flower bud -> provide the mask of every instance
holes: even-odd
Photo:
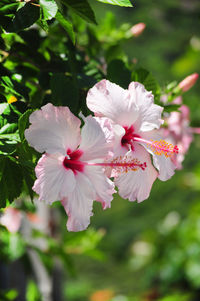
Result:
[[[130,30],[132,34],[134,37],[139,37],[137,36],[141,35],[144,30],[146,26],[146,24],[144,23],[140,23],[136,24],[133,26],[132,27]]]
[[[178,87],[183,91],[181,92],[185,92],[192,88],[196,82],[199,76],[198,73],[194,73],[188,76],[178,84]]]

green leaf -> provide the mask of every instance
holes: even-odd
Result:
[[[29,280],[26,291],[26,299],[27,301],[31,301],[40,300],[40,294],[38,288],[38,286],[31,280]]]
[[[56,105],[63,105],[68,106],[73,113],[77,113],[78,107],[79,96],[79,92],[72,79],[72,78],[66,76],[65,74],[61,73],[54,73],[51,79],[50,87],[51,85],[52,95],[52,102]]]
[[[49,28],[47,21],[43,19],[41,19],[37,21],[37,23],[44,31],[48,32]]]
[[[115,5],[127,7],[132,7],[132,5],[130,1],[128,0],[96,0],[103,3]]]
[[[35,179],[35,171],[34,173],[35,164],[32,162],[36,160],[37,156],[39,156],[34,149],[29,146],[26,140],[25,139],[22,143],[18,144],[17,148],[17,152],[19,157],[19,163],[22,169],[23,176],[25,185],[25,190],[29,195],[31,199],[33,199],[34,193],[32,189]]]
[[[157,82],[153,76],[150,72],[142,68],[140,68],[138,69],[132,73],[132,80],[138,82],[142,83],[145,86],[146,90],[151,91],[155,96],[159,91],[159,86]]]
[[[0,256],[10,261],[13,261],[18,259],[24,254],[25,250],[25,244],[23,239],[20,233],[11,233],[4,228],[2,229],[1,227],[0,236],[0,246],[1,244]],[[0,295],[0,300],[3,301],[12,300],[12,299],[2,299]]]
[[[22,169],[25,183],[27,190],[27,194],[28,192],[31,199],[32,200],[33,200],[34,194],[34,193],[32,189],[33,185],[34,185],[35,177],[34,169],[29,169],[31,168],[25,167],[23,165]]]
[[[0,79],[0,86],[4,87],[7,94],[8,93],[13,94],[17,96],[21,96],[22,95],[18,93],[15,88],[13,83],[9,77],[7,76],[2,76]]]
[[[32,5],[29,3],[28,3],[25,5],[17,11],[13,20],[9,25],[7,29],[8,32],[18,32],[24,29],[29,27],[35,23],[39,18],[40,16],[40,12],[39,7]]]
[[[0,5],[0,7],[4,7],[5,5],[9,5],[10,4],[10,0],[1,0]]]
[[[5,111],[9,108],[9,104],[7,103],[0,103],[0,115],[4,113],[4,111]]]
[[[7,140],[3,139],[1,135],[0,136],[0,154],[3,155],[10,155],[16,151],[16,149],[17,143],[14,141],[9,140],[9,139]]]
[[[55,17],[58,9],[56,2],[53,0],[40,0],[40,6],[42,10],[43,15],[43,19],[46,20],[50,20]]]
[[[5,125],[0,128],[0,135],[4,134],[5,137],[5,134],[8,134],[16,132],[17,128],[17,124],[15,123],[13,123],[9,124],[11,123],[6,123]]]
[[[108,64],[107,73],[107,79],[127,89],[128,86],[131,80],[131,73],[129,69],[128,69],[123,61],[119,60],[113,60]]]
[[[164,106],[164,111],[170,113],[174,111],[179,111],[178,108],[179,110],[180,106],[179,104],[163,105],[162,103],[163,108]]]
[[[12,4],[4,5],[4,6],[0,8],[0,14],[9,14],[16,10],[16,9],[19,5],[19,3],[10,3]]]
[[[55,16],[57,20],[64,29],[65,29],[73,43],[74,45],[75,43],[75,32],[74,34],[72,23],[67,20],[60,12],[57,12],[56,16]]]
[[[25,140],[24,139],[24,132],[27,127],[28,127],[29,121],[29,117],[32,112],[32,110],[30,109],[28,110],[20,117],[18,122],[19,134],[21,141]]]
[[[6,206],[6,202],[9,201],[10,203],[21,194],[22,185],[23,181],[23,176],[21,167],[15,162],[13,158],[1,156],[0,159],[0,208]]]
[[[77,14],[88,22],[91,23],[97,24],[94,13],[92,9],[87,0],[60,0],[61,2],[69,8],[71,9]]]
[[[16,300],[17,296],[18,296],[18,292],[16,290],[12,289],[8,291],[5,293],[5,298],[8,298],[4,301],[9,301]]]

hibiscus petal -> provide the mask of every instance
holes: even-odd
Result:
[[[100,116],[100,117],[104,116],[123,126],[129,126],[134,123],[138,116],[138,109],[134,101],[131,99],[129,91],[124,89],[117,85],[106,80],[102,80],[89,90],[87,97],[87,105],[90,110],[94,112],[96,116]]]
[[[69,194],[67,198],[65,198],[61,201],[64,208],[68,216],[67,227],[68,231],[80,231],[85,230],[88,226],[90,222],[90,216],[94,215],[93,214],[92,211],[93,199],[94,201],[96,195],[93,187],[91,183],[87,177],[83,174],[79,172],[76,176],[76,186],[73,192]]]
[[[96,121],[97,121],[104,133],[107,144],[109,144],[111,147],[113,144],[114,140],[113,125],[111,120],[105,117],[94,117]]]
[[[82,129],[81,136],[82,140],[81,138],[80,150],[83,151],[83,155],[81,156],[81,160],[84,161],[92,160],[98,158],[105,158],[108,154],[109,149],[110,147],[108,143],[106,141],[105,135],[101,127],[94,117],[90,116],[84,119],[85,123],[85,124]]]
[[[138,114],[138,118],[136,122],[134,123],[134,127],[136,132],[141,131],[149,131],[156,128],[159,128],[163,121],[161,118],[161,114],[163,110],[164,109],[160,106],[154,104],[154,98],[153,94],[145,89],[143,85],[137,82],[131,82],[129,86],[129,90],[132,98],[135,102],[139,110]]]
[[[157,177],[158,173],[151,163],[151,158],[147,151],[141,146],[134,143],[134,151],[129,151],[126,156],[131,159],[132,158],[137,158],[141,163],[146,162],[147,166],[145,170],[139,169],[136,171],[130,171],[121,174],[116,178],[115,183],[119,190],[119,194],[121,197],[129,199],[130,201],[134,201],[137,199],[138,202],[141,202],[149,197],[150,191],[153,183]]]
[[[114,187],[114,185],[112,181],[106,177],[106,176],[103,172],[102,167],[96,166],[85,166],[85,168],[84,172],[87,176],[92,184],[97,194],[96,199],[102,203],[103,209],[110,208],[111,206],[111,202],[113,198],[113,193],[115,192]]]
[[[163,181],[165,181],[169,179],[174,175],[174,171],[176,168],[175,164],[172,162],[171,158],[167,158],[163,155],[159,156],[152,153],[153,157],[153,162],[154,166],[158,169],[159,173],[159,174],[158,178]]]
[[[56,107],[49,103],[41,108],[41,110],[34,111],[30,116],[30,121],[31,125],[25,132],[25,136],[30,145],[35,148],[38,152],[59,153],[66,154],[67,149],[73,150],[77,147],[80,142],[80,125],[81,123],[79,119],[71,113],[68,107]]]
[[[59,154],[52,154],[54,155],[44,154],[38,162],[35,170],[37,178],[34,184],[33,189],[39,196],[39,200],[43,200],[47,202],[51,203],[55,201],[60,200],[65,197],[74,190],[76,184],[76,180],[74,174],[71,169],[66,169],[63,165],[64,156]]]
[[[150,146],[144,143],[141,143],[150,154],[152,154],[153,158],[153,163],[159,172],[158,178],[163,181],[165,181],[172,177],[174,174],[174,170],[176,169],[176,165],[173,162],[170,157],[166,157],[164,154],[158,155],[154,153]],[[163,139],[154,131],[149,131],[151,132],[146,132],[142,134],[142,138],[149,140],[158,141]]]

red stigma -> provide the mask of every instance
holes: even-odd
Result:
[[[82,162],[78,160],[81,156],[84,153],[80,150],[77,150],[73,152],[72,153],[70,149],[68,149],[67,152],[68,157],[65,157],[63,162],[63,166],[67,169],[71,169],[76,176],[78,170],[78,172],[83,172],[84,170],[84,166],[83,162]]]
[[[173,149],[173,153],[178,154],[179,150],[178,146],[176,144]]]

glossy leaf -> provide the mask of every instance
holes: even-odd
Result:
[[[151,92],[155,95],[159,90],[159,86],[153,75],[148,71],[142,68],[140,68],[133,72],[132,76],[132,80],[135,81],[142,83],[148,91],[153,91]]]
[[[23,181],[23,176],[21,167],[14,160],[9,157],[0,156],[0,207],[5,207],[7,201],[11,203],[11,202],[21,194],[22,185]]]
[[[130,1],[128,0],[96,0],[103,3],[115,5],[127,7],[132,7],[132,5]]]
[[[74,85],[73,80],[62,73],[57,73],[53,75],[51,79],[52,101],[55,105],[61,105],[68,106],[73,113],[77,113],[78,107],[78,91],[76,86]]]
[[[81,17],[87,21],[87,22],[96,24],[96,19],[93,11],[87,0],[60,0],[61,2],[62,3],[72,10]]]
[[[128,69],[123,61],[119,60],[113,60],[108,64],[107,73],[107,79],[127,89],[128,86],[131,80],[131,73],[129,69]]]
[[[43,19],[46,20],[50,20],[54,17],[55,17],[56,14],[58,9],[56,2],[53,0],[40,0],[40,6],[42,10],[43,15]]]
[[[0,86],[4,87],[5,88],[5,92],[8,93],[13,94],[17,96],[21,96],[22,95],[18,93],[15,88],[13,83],[9,77],[7,76],[3,76],[0,78],[1,82],[0,80]]]
[[[73,43],[74,45],[75,43],[75,34],[73,30],[73,26],[71,22],[64,17],[60,12],[57,12],[56,17],[57,20],[64,29],[65,29]]]
[[[35,23],[39,18],[40,16],[40,11],[38,6],[32,5],[29,3],[28,3],[25,5],[17,11],[13,20],[8,26],[7,29],[8,32],[18,32],[24,29],[29,27]]]
[[[25,140],[24,139],[24,132],[25,130],[28,126],[29,122],[29,117],[32,112],[32,110],[28,110],[20,117],[18,122],[19,134],[21,141]]]

